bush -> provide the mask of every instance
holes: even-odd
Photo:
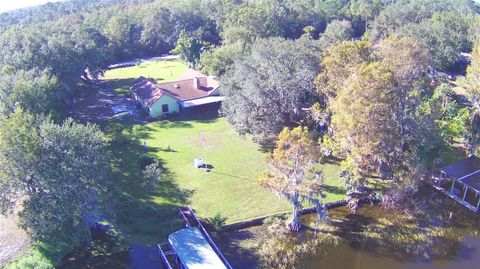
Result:
[[[151,155],[145,154],[146,155],[142,155],[142,157],[140,159],[140,168],[142,169],[146,169],[146,167],[152,164],[156,163],[155,157]]]
[[[152,190],[153,190],[158,182],[161,180],[161,174],[162,172],[158,165],[157,161],[152,163],[146,166],[143,172],[144,176],[144,182],[142,182],[141,186],[147,189]]]
[[[225,225],[228,218],[223,216],[219,213],[218,213],[212,218],[207,219],[208,224],[212,226],[215,230],[219,230],[223,228]]]

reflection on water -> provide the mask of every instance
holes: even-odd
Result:
[[[406,268],[419,269],[442,268],[480,268],[480,215],[471,212],[446,198],[434,195],[430,192],[424,192],[428,198],[424,198],[425,205],[421,216],[413,219],[403,214],[388,212],[377,206],[364,206],[354,216],[345,208],[334,209],[329,212],[333,224],[340,227],[342,242],[336,246],[323,246],[321,252],[314,257],[305,258],[301,268],[348,268],[383,269],[388,268],[395,269]],[[313,216],[305,216],[305,222],[312,222]]]

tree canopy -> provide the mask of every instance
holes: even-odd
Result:
[[[286,199],[293,205],[292,218],[290,224],[291,230],[298,230],[301,225],[299,218],[299,211],[302,206],[301,202],[305,200],[313,200],[320,196],[322,188],[322,179],[320,173],[314,170],[314,166],[319,160],[319,152],[314,142],[309,136],[308,130],[301,127],[297,127],[291,130],[285,128],[279,135],[276,147],[271,155],[266,157],[266,162],[268,166],[268,170],[263,172],[262,176],[258,180],[259,184]]]
[[[272,140],[284,127],[300,119],[303,104],[314,91],[314,79],[319,69],[319,49],[314,41],[307,39],[300,39],[295,41],[274,38],[259,40],[252,45],[251,52],[235,62],[231,70],[221,78],[223,94],[226,98],[222,107],[222,111],[234,128],[241,133],[252,133],[258,141],[268,142]]]
[[[84,239],[88,234],[89,228],[101,218],[103,202],[109,197],[107,191],[111,186],[106,170],[107,158],[103,135],[95,125],[83,125],[75,123],[70,119],[60,124],[55,124],[51,120],[38,118],[17,109],[11,116],[0,125],[0,143],[9,147],[0,147],[0,203],[3,213],[22,201],[21,224],[34,238],[60,240]]]

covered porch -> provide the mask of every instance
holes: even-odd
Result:
[[[473,156],[468,158],[446,166],[438,170],[437,175],[434,176],[432,182],[433,187],[434,187],[447,195],[472,211],[476,212],[480,212],[480,158]]]

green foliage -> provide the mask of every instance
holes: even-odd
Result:
[[[248,50],[239,42],[231,44],[227,44],[217,47],[213,48],[210,50],[206,51],[201,55],[200,64],[202,71],[210,75],[221,76],[231,69],[235,61],[237,61],[243,55],[245,50]]]
[[[471,112],[467,138],[468,144],[468,151],[471,153],[475,153],[477,150],[478,144],[480,140],[479,125],[480,127],[480,46],[478,45],[472,50],[472,58],[470,66],[467,69],[467,80],[469,85],[467,89],[469,94],[469,99],[472,104],[472,110]]]
[[[298,212],[301,207],[301,202],[305,197],[312,198],[321,197],[322,183],[323,179],[320,172],[316,170],[314,165],[319,161],[319,151],[314,142],[310,137],[307,129],[301,127],[297,127],[291,130],[285,128],[279,135],[276,147],[272,153],[266,157],[266,162],[268,166],[267,170],[263,172],[258,181],[260,185],[270,190],[279,196],[283,197],[289,201],[293,207],[293,216],[291,226],[292,230],[297,230],[300,224]]]
[[[20,71],[19,72],[7,74],[2,74],[0,77],[0,122],[2,117],[6,117],[15,110],[16,107],[20,107],[25,111],[34,114],[47,114],[55,112],[64,97],[57,79],[48,72]]]
[[[422,152],[434,145],[434,140],[425,139],[428,135],[437,133],[433,118],[415,114],[421,97],[418,93],[424,77],[429,57],[425,47],[413,39],[394,37],[381,41],[373,51],[370,43],[364,42],[344,42],[332,47],[322,62],[323,71],[317,78],[317,87],[327,100],[323,118],[328,119],[331,112],[331,130],[323,140],[331,151],[343,157],[342,167],[350,185],[361,187],[368,176],[374,174],[384,178],[393,178],[399,180],[405,180],[423,168],[417,161]]]
[[[2,195],[0,202],[2,212],[11,209],[21,198],[25,196],[20,221],[22,226],[35,238],[45,239],[52,238],[61,241],[75,240],[85,238],[88,234],[88,229],[99,217],[103,204],[103,199],[108,199],[107,187],[110,187],[105,165],[108,159],[106,153],[103,135],[96,126],[76,124],[70,119],[59,125],[47,119],[36,120],[33,116],[18,110],[0,125],[0,143],[10,146],[0,148],[0,186]]]
[[[418,24],[411,24],[404,27],[401,32],[404,35],[412,37],[425,43],[429,49],[433,59],[434,66],[439,69],[443,70],[453,65],[459,60],[461,52],[468,51],[470,50],[472,45],[469,38],[468,33],[473,22],[474,15],[469,13],[465,14],[457,11],[450,11],[452,12],[436,13],[430,19],[425,20]]]
[[[351,15],[355,17],[361,18],[365,23],[365,31],[367,31],[368,25],[369,20],[370,20],[377,16],[380,11],[384,8],[384,1],[380,0],[354,0],[350,2],[349,10]]]
[[[34,246],[21,256],[8,264],[1,268],[8,269],[53,269],[57,263],[59,263],[65,254],[72,250],[72,246],[68,244],[61,242],[55,241],[50,242],[35,242]]]
[[[223,27],[222,38],[226,44],[230,44],[240,42],[244,44],[249,43],[253,43],[258,38],[264,38],[274,36],[282,36],[282,30],[272,16],[268,12],[267,8],[248,6],[243,6],[232,11],[227,17]]]
[[[222,111],[234,128],[242,134],[247,133],[253,134],[256,140],[264,144],[271,142],[284,127],[301,118],[301,108],[308,95],[314,92],[314,79],[319,69],[319,50],[314,41],[307,39],[300,39],[295,41],[274,38],[270,39],[259,40],[252,46],[250,54],[243,57],[236,62],[231,70],[221,78],[222,86],[222,93],[226,98],[223,103]]]
[[[187,62],[193,67],[196,67],[200,59],[202,52],[207,44],[200,39],[194,35],[184,32],[182,32],[179,37],[176,43],[176,47],[170,52],[180,54],[182,59]]]
[[[141,186],[145,188],[147,190],[154,190],[156,186],[159,182],[161,179],[162,170],[160,169],[158,163],[154,162],[146,166],[143,172],[145,181],[141,183]]]
[[[431,18],[433,14],[438,13],[455,10],[469,10],[471,5],[468,1],[448,0],[411,0],[409,1],[394,1],[394,3],[385,7],[374,20],[371,24],[368,30],[368,37],[373,40],[379,40],[395,34],[403,27],[407,25],[420,23]]]
[[[208,224],[209,224],[216,230],[221,230],[225,225],[228,218],[224,216],[223,217],[221,213],[218,213],[213,216],[215,217],[209,218],[207,220]]]
[[[324,51],[325,50],[334,45],[343,41],[346,41],[352,38],[354,33],[352,26],[350,22],[345,20],[340,21],[338,20],[334,20],[328,24],[324,32],[320,36],[319,41]]]

